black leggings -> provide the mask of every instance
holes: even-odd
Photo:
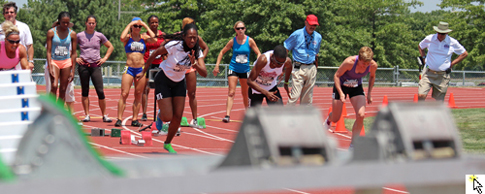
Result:
[[[82,89],[82,97],[88,97],[89,93],[89,84],[90,78],[96,90],[97,96],[98,94],[98,99],[102,100],[105,99],[105,96],[103,88],[103,80],[101,71],[100,67],[96,66],[96,64],[91,64],[91,67],[90,67],[83,65],[78,65],[78,71]]]

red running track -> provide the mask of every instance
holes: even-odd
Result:
[[[197,88],[198,116],[206,119],[207,129],[198,129],[187,127],[181,127],[182,135],[174,138],[172,145],[179,154],[196,154],[225,155],[230,149],[237,134],[245,112],[239,87],[237,89],[230,123],[223,123],[222,119],[225,115],[228,88]],[[109,159],[138,157],[142,158],[167,156],[169,154],[162,147],[165,136],[153,137],[153,146],[119,145],[119,138],[103,137],[91,137],[92,145]],[[105,89],[105,93],[107,105],[107,112],[112,119],[113,123],[103,123],[100,110],[98,106],[95,89],[90,89],[90,110],[91,122],[84,123],[84,128],[88,134],[91,128],[97,127],[109,129],[115,128],[114,123],[117,113],[117,105],[120,95],[120,89]],[[417,91],[417,87],[375,87],[372,93],[373,103],[367,105],[366,116],[374,116],[377,112],[382,103],[384,95],[387,95],[389,102],[412,102],[414,95]],[[483,99],[485,88],[456,88],[450,87],[444,103],[448,103],[449,94],[453,93],[457,108],[485,108],[485,103]],[[326,116],[331,103],[331,96],[332,88],[326,87],[314,87],[314,105],[322,111],[322,115]],[[137,127],[131,127],[132,104],[134,99],[132,89],[128,98],[122,122],[127,124],[121,128],[131,130],[132,134],[140,138],[140,134]],[[76,101],[74,105],[75,116],[80,120],[84,118],[84,114],[81,102],[81,89],[75,89]],[[329,190],[321,191],[299,191],[284,190],[276,193],[353,193],[348,189],[338,189],[334,191]],[[347,149],[350,142],[350,134],[334,135],[339,141],[340,148]],[[149,121],[141,121],[145,126],[153,121],[153,90],[151,90],[148,109]],[[384,190],[384,193],[405,193],[401,187],[393,187]],[[187,98],[185,106],[184,116],[191,120],[191,111]],[[346,104],[348,114],[351,118],[355,115],[351,104]],[[279,89],[283,93],[285,104],[287,100],[286,93],[283,88]],[[38,86],[39,94],[44,92],[43,86]],[[434,101],[429,95],[427,100]],[[141,109],[139,115],[141,119]]]

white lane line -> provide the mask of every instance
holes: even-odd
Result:
[[[386,187],[381,187],[384,189],[397,192],[402,193],[410,193],[405,191],[394,189],[393,189]]]
[[[201,150],[196,148],[188,147],[172,143],[173,146],[178,147],[184,149],[192,150],[203,153],[213,155],[220,155],[222,154],[218,154]],[[141,134],[137,132],[126,127],[125,125],[128,120],[132,118],[132,116],[130,116],[126,118],[122,121],[122,127],[127,130],[131,131],[132,133],[138,135],[140,138]],[[151,140],[154,141],[161,143],[163,143],[165,142],[154,138]]]
[[[201,133],[211,137],[216,138],[223,141],[227,141],[233,143],[234,143],[234,141],[226,139],[210,134],[200,130],[196,128],[192,128],[195,130]]]
[[[308,193],[296,190],[287,188],[283,188],[283,189],[293,192],[303,194],[311,194],[309,193]]]
[[[131,153],[116,149],[110,147],[95,143],[91,142],[88,142],[91,144],[95,146],[97,146],[101,148],[103,148],[114,151],[122,153],[129,155],[138,157],[143,158],[149,158],[141,155]]]

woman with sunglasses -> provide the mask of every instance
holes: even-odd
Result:
[[[165,35],[165,33],[160,30],[158,30],[159,24],[159,19],[156,15],[152,15],[148,17],[148,24],[152,32],[154,32],[156,36],[156,42],[152,43],[146,43],[147,51],[149,52],[145,52],[144,57],[144,61],[146,62],[150,55],[151,54],[158,48],[159,48],[164,41],[163,35]],[[145,89],[142,96],[142,102],[143,114],[141,119],[142,121],[146,121],[147,120],[147,116],[148,96],[150,89],[149,84],[148,86],[149,71],[147,71],[146,76],[145,76],[147,80],[145,85]],[[155,60],[151,63],[150,69],[159,69],[159,64],[163,61],[165,56],[159,56],[156,56]],[[150,36],[145,32],[143,35],[146,36]]]
[[[75,32],[69,28],[71,17],[68,12],[61,12],[58,16],[58,25],[47,32],[47,64],[51,78],[51,93],[56,95],[58,88],[58,84],[60,81],[59,88],[59,98],[65,101],[65,97],[68,84],[74,79],[75,64],[75,60],[77,56],[76,48],[77,46],[77,37]]]
[[[249,99],[250,107],[260,106],[265,98],[268,105],[283,105],[282,97],[278,88],[278,77],[284,72],[284,82],[288,83],[290,77],[292,72],[292,64],[291,59],[287,57],[287,52],[284,46],[278,44],[274,49],[266,52],[261,55],[254,63],[254,67],[251,71],[247,80],[247,83],[249,87]],[[288,84],[285,84],[284,87],[288,95],[289,93]]]
[[[98,98],[98,103],[102,114],[103,122],[113,122],[106,114],[106,104],[103,86],[103,79],[101,69],[101,65],[104,64],[114,50],[114,48],[110,42],[102,33],[95,31],[97,20],[94,15],[89,15],[85,22],[86,27],[84,31],[77,34],[77,38],[80,49],[80,57],[75,60],[79,63],[78,70],[82,91],[82,104],[84,109],[85,117],[82,121],[85,122],[90,122],[89,107],[89,83],[91,79],[96,91]],[[100,50],[101,44],[108,48],[107,52],[102,59],[100,55]]]
[[[155,91],[158,104],[160,111],[157,117],[157,128],[160,129],[164,122],[170,122],[166,139],[164,143],[164,149],[171,153],[178,153],[172,148],[171,141],[177,132],[180,125],[185,105],[186,89],[185,78],[186,70],[193,66],[201,76],[206,77],[207,75],[203,54],[198,44],[198,36],[197,27],[193,24],[187,24],[184,28],[182,33],[173,34],[164,36],[165,39],[170,39],[170,41],[160,47],[150,55],[141,73],[135,77],[139,78],[143,77],[152,62],[156,56],[167,54],[167,59],[160,64],[162,70],[155,76]]]
[[[137,74],[143,71],[144,62],[143,57],[146,50],[146,42],[155,42],[155,35],[146,24],[139,17],[135,17],[125,28],[121,35],[120,39],[124,44],[124,48],[127,56],[127,60],[124,72],[122,76],[121,93],[118,103],[118,117],[115,126],[119,127],[123,124],[121,120],[126,104],[126,100],[129,94],[129,90],[134,82],[135,88],[135,99],[133,105],[133,114],[131,126],[140,127],[143,125],[138,121],[138,113],[140,108],[142,95],[146,82],[145,76],[135,79]],[[143,26],[146,29],[149,35],[149,37],[140,33]]]
[[[2,29],[5,36],[5,41],[0,42],[0,71],[10,70],[14,70],[17,64],[20,62],[22,69],[29,69],[29,67],[26,48],[20,44],[20,40],[19,31],[17,27],[13,23],[9,21],[5,21],[2,25]]]
[[[241,21],[237,21],[234,26],[234,30],[236,31],[236,37],[230,40],[226,45],[220,52],[217,59],[216,65],[213,71],[215,77],[219,72],[219,65],[221,61],[224,54],[231,49],[233,50],[233,55],[229,67],[228,75],[228,80],[229,88],[227,101],[226,106],[226,115],[223,119],[223,122],[229,123],[230,119],[230,113],[232,109],[233,105],[234,98],[238,77],[241,87],[241,91],[243,98],[244,108],[248,108],[248,87],[247,83],[248,73],[250,70],[249,62],[250,56],[250,48],[254,51],[258,59],[261,54],[254,40],[245,34],[246,29],[245,24]]]

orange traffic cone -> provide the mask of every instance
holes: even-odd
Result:
[[[348,133],[347,129],[345,127],[345,123],[343,115],[341,115],[341,119],[340,117],[339,121],[337,121],[336,128],[334,131],[334,133]]]
[[[384,95],[382,106],[383,104],[383,108],[384,107],[388,105],[388,99],[387,95]]]
[[[360,134],[360,136],[365,136],[365,128],[363,124]]]
[[[344,117],[348,116],[345,103],[343,103],[342,110],[342,116]]]
[[[418,101],[418,94],[414,94],[414,97],[413,102],[417,103]]]
[[[448,104],[449,108],[457,108],[457,105],[456,107],[453,93],[450,93],[449,102],[449,106]]]

